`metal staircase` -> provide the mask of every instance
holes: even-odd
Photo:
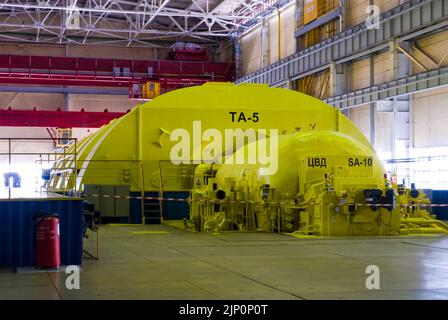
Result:
[[[161,200],[153,199],[147,199],[145,198],[143,202],[144,210],[143,210],[145,218],[145,224],[160,224],[162,221],[162,202]],[[145,192],[145,197],[160,197],[160,193],[158,192],[147,192],[146,194]]]

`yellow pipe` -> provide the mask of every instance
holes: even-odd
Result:
[[[428,224],[433,223],[438,224],[448,229],[448,225],[445,223],[439,220],[434,219],[418,218],[405,218],[401,220],[403,223],[407,223],[420,224],[418,225],[424,224]]]
[[[278,23],[278,61],[282,60],[281,59],[281,17],[280,8],[278,7],[277,6]]]
[[[430,227],[423,227],[419,228],[407,228],[405,229],[407,234],[439,234],[441,233],[448,234],[448,231],[440,228]]]
[[[144,196],[145,194],[144,191],[144,186],[145,186],[144,182],[143,159],[143,144],[142,140],[143,134],[143,121],[142,108],[138,108],[137,119],[138,134],[137,141],[137,155],[139,163],[140,185],[140,193],[141,201],[140,199],[141,211],[141,223],[143,226],[146,222],[145,221]]]
[[[438,226],[443,229],[448,230],[448,225],[445,223],[439,220],[432,219],[418,218],[404,218],[406,219],[401,219],[401,222],[405,224],[409,224],[422,225],[434,224]]]

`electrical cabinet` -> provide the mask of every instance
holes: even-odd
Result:
[[[84,185],[85,195],[85,200],[95,205],[95,210],[99,211],[101,217],[129,217],[130,205],[129,206],[130,201],[128,197],[130,194],[130,185]]]

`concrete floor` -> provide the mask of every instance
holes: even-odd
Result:
[[[100,261],[85,260],[81,277],[81,289],[69,291],[65,287],[66,273],[48,273],[16,274],[10,269],[0,269],[0,299],[448,299],[448,238],[437,236],[415,237],[366,238],[298,239],[280,234],[224,233],[219,235],[190,233],[167,226],[102,226],[100,232]],[[365,268],[372,263],[380,268],[381,290],[367,290],[365,286]],[[137,231],[152,231],[165,230],[167,234],[145,233],[133,233]]]

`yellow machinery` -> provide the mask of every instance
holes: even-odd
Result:
[[[430,233],[445,227],[419,210],[410,210],[399,205],[411,201],[406,192],[399,194],[396,186],[389,187],[384,177],[384,170],[372,147],[360,131],[338,110],[312,97],[290,90],[251,84],[209,83],[202,86],[185,88],[167,93],[136,107],[122,118],[114,120],[77,144],[77,160],[62,160],[55,164],[56,168],[75,165],[79,170],[51,176],[50,187],[57,191],[71,189],[83,191],[87,185],[129,186],[131,192],[137,193],[155,192],[162,197],[168,192],[190,192],[190,218],[197,230],[217,231],[222,230],[257,230],[334,236],[353,235],[378,235],[413,233],[418,229],[424,229]],[[264,166],[250,160],[237,164],[234,159],[244,159],[250,150],[265,151],[272,156],[271,139],[278,134],[278,159],[275,170],[267,174]],[[233,143],[217,143],[217,136],[226,137],[229,130],[233,134],[239,130],[246,133],[252,129],[256,139],[243,139],[240,147]],[[174,161],[173,154],[178,154],[181,133],[188,136],[181,150],[180,160]],[[206,165],[201,157],[208,154],[213,143],[212,160]],[[411,223],[404,223],[402,219],[413,219]]]
[[[429,233],[448,233],[448,227],[446,223],[436,219],[435,215],[431,215],[428,210],[430,203],[422,190],[417,190],[412,185],[411,189],[406,189],[401,186],[396,186],[396,193],[398,196],[399,202],[401,206],[401,221],[402,225],[400,231],[401,234]]]
[[[142,84],[142,90],[141,88],[142,94],[142,98],[145,99],[153,99],[160,95],[160,82],[148,81],[143,83]]]
[[[279,139],[278,170],[274,175],[263,175],[258,164],[235,165],[232,157],[226,161],[233,164],[201,166],[196,170],[195,181],[205,181],[196,185],[193,195],[191,219],[195,221],[198,229],[213,231],[220,230],[253,230],[283,232],[291,232],[329,236],[366,235],[386,235],[399,233],[401,213],[400,208],[395,206],[394,190],[386,187],[383,167],[371,148],[343,133],[325,130],[291,134],[283,136]],[[248,154],[249,144],[235,153],[234,158],[240,153]]]
[[[62,147],[68,144],[70,140],[72,137],[72,129],[70,128],[57,128],[56,131],[56,147]]]
[[[360,235],[387,235],[433,233],[447,233],[448,226],[430,215],[426,209],[429,202],[422,191],[395,186],[390,187],[385,177],[382,165],[372,149],[349,136],[335,131],[317,131],[285,135],[279,140],[278,169],[275,174],[263,175],[261,164],[235,164],[235,158],[240,156],[248,158],[251,143],[239,150],[222,165],[210,164],[201,164],[196,170],[190,217],[197,231],[217,232],[222,230],[283,232],[295,235],[349,236]]]

